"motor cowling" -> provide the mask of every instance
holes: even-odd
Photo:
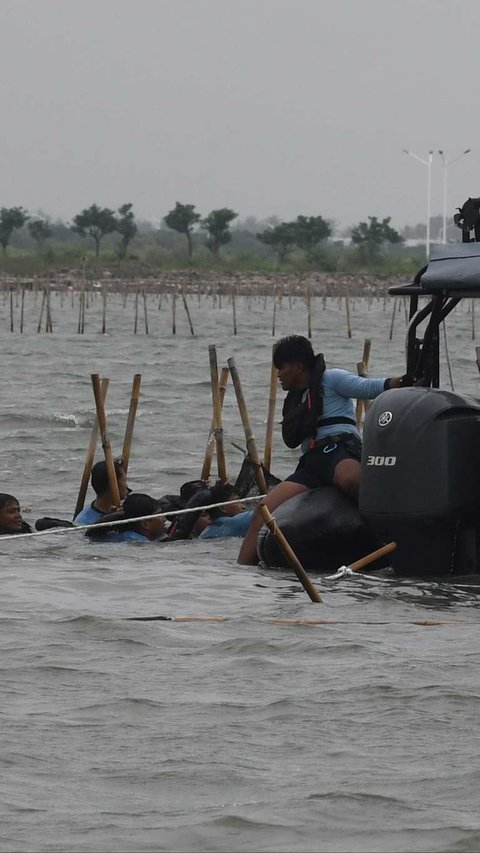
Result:
[[[382,540],[397,542],[397,548],[391,555],[392,566],[404,575],[435,576],[476,573],[480,553],[477,525],[480,521],[480,402],[473,398],[438,389],[410,388],[387,390],[375,400],[367,412],[363,434],[362,467],[359,506],[363,517]]]

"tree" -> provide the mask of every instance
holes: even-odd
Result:
[[[296,231],[294,223],[283,222],[272,228],[265,229],[263,232],[257,233],[257,239],[267,245],[271,246],[277,254],[278,263],[284,261],[296,243]]]
[[[331,235],[332,231],[330,224],[320,216],[297,216],[297,218],[292,224],[295,231],[295,239],[296,245],[304,251],[308,257],[318,245],[322,241],[326,239]]]
[[[12,234],[15,229],[22,228],[25,223],[29,218],[27,212],[21,207],[15,207],[11,208],[1,208],[0,213],[0,243],[2,247],[3,254],[5,254]]]
[[[174,209],[170,211],[164,218],[165,224],[170,228],[180,233],[186,234],[188,245],[188,256],[191,260],[193,253],[192,233],[194,225],[200,221],[201,215],[195,212],[195,205],[184,205],[177,201]]]
[[[239,215],[229,208],[223,208],[211,211],[209,215],[201,221],[201,225],[207,231],[209,236],[205,243],[215,257],[218,257],[221,246],[227,244],[231,239],[231,233],[229,229],[230,223]]]
[[[132,203],[127,203],[119,207],[118,212],[121,216],[116,219],[116,229],[121,236],[120,247],[120,256],[124,258],[127,253],[129,244],[137,232],[138,228],[134,221],[135,217],[132,208],[133,207]]]
[[[95,253],[98,258],[100,247],[100,241],[106,234],[114,232],[117,228],[117,221],[113,211],[107,208],[99,208],[95,203],[89,208],[84,210],[73,218],[72,231],[78,233],[82,236],[88,236],[92,237],[95,243]]]
[[[393,244],[401,243],[404,239],[395,229],[391,228],[390,223],[391,217],[384,218],[381,222],[374,216],[369,216],[369,223],[361,222],[352,230],[351,235],[352,242],[359,247],[361,254],[370,260],[374,260],[378,255],[381,248],[386,242]]]
[[[50,226],[50,222],[46,219],[36,219],[30,221],[28,224],[28,229],[32,238],[37,244],[38,249],[43,248],[45,241],[52,236],[52,230]]]

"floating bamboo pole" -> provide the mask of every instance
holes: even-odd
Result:
[[[271,514],[265,504],[261,503],[259,509],[264,522],[276,540],[280,548],[293,569],[312,602],[317,603],[321,603],[322,599],[318,591],[305,571],[301,563]]]

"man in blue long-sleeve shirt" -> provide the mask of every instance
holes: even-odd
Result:
[[[274,348],[273,359],[282,389],[288,392],[283,409],[282,435],[286,445],[293,448],[301,445],[302,454],[296,469],[287,479],[273,488],[264,501],[270,511],[297,494],[319,486],[333,484],[357,501],[360,477],[361,441],[355,418],[355,409],[352,399],[373,399],[385,390],[413,384],[408,376],[392,378],[366,379],[338,368],[326,369],[323,354],[315,355],[309,340],[303,336],[292,335],[278,341]],[[240,549],[238,563],[251,565],[258,562],[256,543],[262,520],[257,509]]]

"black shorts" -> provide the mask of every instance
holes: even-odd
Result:
[[[360,462],[361,456],[361,440],[353,434],[345,433],[344,438],[335,440],[323,446],[311,449],[302,455],[295,471],[285,480],[303,485],[310,489],[323,485],[328,485],[332,483],[336,466],[345,459],[354,459]]]

